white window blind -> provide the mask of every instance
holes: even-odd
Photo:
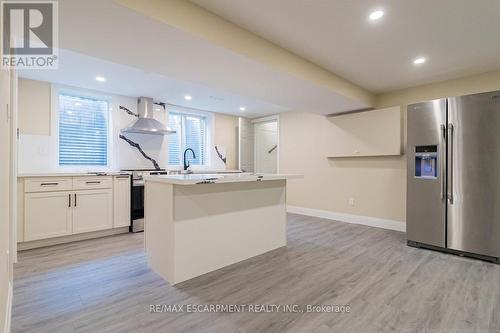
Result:
[[[108,163],[107,159],[108,153],[108,101],[64,94],[59,94],[59,165],[96,166],[106,166]]]
[[[206,131],[207,122],[206,118],[202,116],[172,112],[169,112],[169,127],[177,132],[176,133],[168,136],[169,161],[169,165],[173,165],[177,166],[183,164],[183,157],[182,155],[185,149],[190,148],[195,152],[196,158],[193,159],[191,153],[188,153],[189,158],[188,159],[191,165],[202,165],[206,164]]]

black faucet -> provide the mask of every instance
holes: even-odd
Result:
[[[190,165],[189,161],[187,161],[187,158],[186,153],[189,151],[191,151],[193,156],[193,158],[197,158],[196,157],[194,150],[190,148],[188,148],[184,150],[184,155],[183,153],[184,158],[183,162],[184,166],[184,170],[186,170],[188,169]]]

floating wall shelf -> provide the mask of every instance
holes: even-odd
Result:
[[[327,157],[335,158],[344,157],[390,156],[399,155],[403,155],[403,130],[401,107],[389,107],[391,108],[378,109],[360,112],[329,116],[328,119],[331,123],[332,127],[332,134],[329,153],[327,153]]]

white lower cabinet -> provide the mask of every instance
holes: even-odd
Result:
[[[113,226],[114,228],[130,226],[131,222],[131,191],[130,176],[115,176],[113,181],[114,201],[114,217]]]
[[[68,235],[72,234],[72,215],[71,198],[72,192],[66,191],[62,192],[52,192],[30,193],[25,193],[24,212],[25,225],[24,236],[24,240],[29,241]]]
[[[100,189],[98,190],[87,190],[75,191],[73,195],[73,234],[79,233],[110,229],[113,227],[113,196],[112,189]]]
[[[121,177],[100,177],[46,177],[26,178],[18,184],[18,189],[23,193],[19,196],[18,209],[18,222],[22,225],[18,229],[18,242],[25,242],[97,231],[108,230],[130,224],[130,180],[129,176]]]

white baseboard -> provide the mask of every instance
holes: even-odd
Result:
[[[121,227],[117,228],[91,232],[58,237],[51,238],[39,240],[29,241],[17,243],[17,247],[18,251],[22,251],[37,248],[56,245],[73,242],[84,240],[97,238],[120,234],[129,232],[129,226],[125,227]]]
[[[4,332],[6,333],[10,333],[11,331],[11,319],[12,307],[13,291],[13,287],[11,282],[9,282],[9,284],[7,296],[7,301],[5,315],[4,328]]]
[[[287,212],[291,213],[304,215],[328,219],[343,222],[357,224],[393,230],[404,232],[406,232],[406,223],[398,221],[378,218],[341,213],[323,210],[314,209],[296,206],[287,205]]]

